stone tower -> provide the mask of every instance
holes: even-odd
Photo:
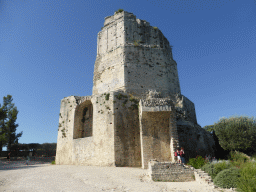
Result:
[[[150,159],[156,159],[160,161],[174,161],[174,152],[177,147],[183,146],[189,157],[193,157],[196,150],[209,154],[213,153],[214,142],[209,133],[203,130],[197,123],[194,105],[191,101],[181,94],[177,68],[177,64],[173,59],[171,46],[168,41],[157,27],[152,27],[147,21],[138,19],[131,13],[123,11],[105,18],[104,26],[98,34],[97,43],[97,55],[95,63],[93,83],[93,95],[84,97],[72,96],[62,99],[60,113],[56,160],[56,164],[65,164],[111,166],[126,166],[147,168]],[[196,142],[190,141],[188,137],[195,137]],[[187,145],[188,140],[191,146]]]

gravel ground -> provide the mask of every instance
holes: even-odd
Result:
[[[148,170],[139,168],[117,167],[106,167],[86,166],[64,165],[52,165],[48,162],[36,161],[30,161],[28,166],[25,161],[13,161],[9,162],[5,161],[0,161],[0,192],[28,192],[32,191],[35,192],[39,191],[46,192],[65,192],[69,191],[76,192],[101,192],[103,191],[108,192],[112,191],[119,192],[160,192],[164,191],[189,192],[194,192],[198,191],[203,192],[219,191],[219,190],[210,188],[207,184],[202,184],[196,181],[192,182],[152,182],[147,175]]]

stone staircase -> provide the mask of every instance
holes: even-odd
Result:
[[[210,188],[222,191],[234,191],[237,189],[235,188],[227,189],[223,189],[216,186],[214,184],[210,176],[206,173],[200,169],[196,169],[193,167],[189,165],[183,165],[171,162],[158,162],[154,160],[150,160],[148,168],[149,172],[149,176],[153,181],[168,182],[184,182],[197,181],[200,183],[208,184]]]
[[[180,164],[169,162],[162,162],[150,161],[149,164],[149,174],[150,178],[154,181],[176,182],[180,182],[195,181],[195,177],[194,172],[193,170]]]
[[[182,165],[186,168],[188,168],[194,171],[195,179],[197,181],[201,183],[209,184],[207,185],[213,189],[218,189],[222,191],[236,191],[236,188],[227,189],[223,189],[214,185],[213,180],[212,182],[211,176],[208,175],[208,173],[206,173],[200,169],[196,169],[190,165]]]

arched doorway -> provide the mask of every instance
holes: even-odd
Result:
[[[78,104],[75,111],[74,130],[74,134],[73,139],[88,137],[92,136],[93,122],[93,108],[92,104],[90,100],[87,100],[85,101],[79,105]]]

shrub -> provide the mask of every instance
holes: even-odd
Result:
[[[123,9],[118,9],[115,13],[115,14],[123,12]]]
[[[256,163],[251,162],[247,162],[245,167],[243,167],[240,171],[241,176],[238,181],[237,183],[237,187],[238,191],[241,191],[252,192],[256,191]]]
[[[207,162],[202,156],[196,156],[198,157],[189,159],[189,162],[187,164],[192,166],[197,169],[198,169],[205,165]]]
[[[208,163],[204,165],[201,169],[202,170],[209,174],[209,177],[210,175],[213,180],[217,175],[219,173],[223,170],[233,167],[232,166],[230,163],[222,162],[220,163],[212,164]]]
[[[213,178],[211,179],[213,179],[222,171],[226,169],[232,168],[232,165],[230,163],[222,162],[220,163],[218,163],[214,164],[214,171]]]
[[[244,155],[245,154],[236,151],[234,152],[231,151],[230,153],[230,157],[231,163],[232,165],[238,168],[242,167],[248,162],[249,162],[250,159]]]
[[[230,155],[230,160],[237,161],[245,162],[251,160],[249,158],[245,156],[246,155],[242,153],[237,151],[233,152],[231,150]]]
[[[206,174],[207,172],[210,177],[211,175],[212,180],[214,176],[212,175],[216,175],[214,167],[214,164],[206,163],[208,164],[206,164],[200,169],[206,172]]]
[[[238,182],[240,177],[241,177],[239,169],[233,167],[233,168],[226,169],[221,171],[215,178],[213,181],[216,186],[223,188],[236,188],[237,186],[237,182]]]

